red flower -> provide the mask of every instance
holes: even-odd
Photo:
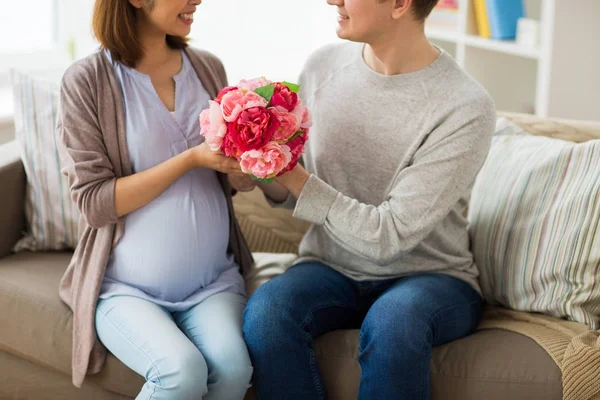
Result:
[[[304,151],[305,144],[308,139],[308,128],[303,133],[286,144],[289,147],[292,154],[292,159],[286,168],[279,173],[279,175],[291,170],[296,166],[298,162]]]
[[[270,101],[270,105],[273,107],[281,106],[290,112],[295,108],[298,103],[298,95],[290,90],[287,86],[279,82],[275,84],[274,93]]]
[[[228,131],[227,135],[241,153],[251,150],[259,149],[267,144],[272,138],[279,127],[280,123],[277,118],[271,111],[264,107],[253,107],[242,111],[234,122],[228,124]]]
[[[231,139],[231,137],[228,133],[223,139],[221,147],[221,150],[226,156],[235,158],[239,160],[240,157],[243,152],[241,152],[235,143]],[[233,123],[227,123],[228,131]]]

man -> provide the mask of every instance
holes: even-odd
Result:
[[[244,333],[255,369],[254,382],[259,399],[326,399],[326,393],[312,346],[314,338],[336,329],[360,328],[359,362],[362,369],[358,399],[428,399],[431,348],[470,334],[480,319],[482,303],[476,269],[470,250],[465,212],[473,182],[487,155],[495,120],[494,105],[488,94],[443,51],[432,45],[424,35],[424,22],[437,0],[326,0],[339,9],[338,37],[350,41],[321,48],[310,57],[300,77],[301,97],[313,113],[313,124],[303,163],[270,185],[260,185],[272,202],[295,206],[294,217],[313,223],[300,245],[298,262],[286,272],[261,286],[250,300],[245,312]],[[252,189],[252,184],[234,179],[232,184],[242,190]]]

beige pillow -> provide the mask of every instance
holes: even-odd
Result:
[[[79,213],[70,196],[67,178],[60,173],[60,165],[56,142],[55,128],[59,97],[59,71],[53,72],[42,78],[35,77],[28,73],[12,70],[11,77],[15,107],[15,135],[21,149],[21,157],[27,176],[26,199],[25,209],[27,221],[27,233],[16,245],[14,250],[45,251],[75,249],[77,242]]]
[[[499,123],[499,128],[493,139],[489,155],[477,178],[469,207],[470,232],[474,257],[480,271],[480,282],[486,301],[521,311],[538,312],[587,324],[592,329],[600,329],[600,139],[578,144],[546,137],[530,135],[517,126],[504,120]]]

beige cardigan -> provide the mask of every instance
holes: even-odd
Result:
[[[61,298],[74,312],[73,331],[72,378],[75,386],[80,387],[86,375],[99,372],[106,358],[106,350],[97,339],[94,326],[95,310],[109,255],[114,245],[118,242],[124,231],[124,219],[117,217],[114,204],[114,187],[117,179],[132,174],[126,143],[124,108],[120,86],[114,74],[113,67],[103,52],[98,52],[71,66],[64,75],[61,87],[59,120],[57,127],[63,173],[68,176],[71,194],[81,213],[79,228],[80,239],[69,266],[61,282],[59,290]],[[226,85],[226,74],[221,62],[209,53],[187,48],[186,53],[209,95],[214,98],[219,90]],[[226,194],[230,217],[230,249],[244,274],[252,267],[253,259],[234,216],[230,188],[225,175],[219,174],[220,182]]]

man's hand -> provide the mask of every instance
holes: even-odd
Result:
[[[248,175],[228,175],[228,179],[231,186],[238,191],[243,192],[248,192],[253,190],[257,185],[257,181],[252,178]]]
[[[294,197],[298,198],[305,184],[309,180],[310,174],[298,163],[294,169],[276,178],[276,182],[277,182],[289,191]]]

